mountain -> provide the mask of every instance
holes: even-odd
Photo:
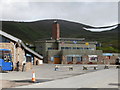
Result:
[[[117,48],[118,50],[118,33],[120,25],[118,25],[118,27],[114,29],[108,31],[98,32],[94,32],[83,29],[85,28],[83,27],[88,28],[105,28],[110,27],[112,26],[100,27],[94,27],[78,23],[66,21],[64,20],[57,20],[57,21],[60,25],[60,29],[61,37],[65,37],[78,38],[86,38],[87,41],[97,41],[101,43],[102,43],[102,44],[104,48],[109,46],[115,49],[115,51],[113,49],[112,52],[117,52],[116,51]],[[33,44],[34,42],[35,41],[39,39],[46,38],[50,38],[51,36],[52,29],[52,25],[54,20],[40,20],[42,21],[28,22],[22,22],[6,21],[2,21],[2,30],[6,32],[23,40],[24,42],[31,43]],[[109,50],[104,50],[105,52]]]

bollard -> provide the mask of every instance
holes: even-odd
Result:
[[[32,82],[34,83],[36,81],[35,76],[35,72],[33,70],[32,75]]]
[[[105,65],[104,69],[109,69],[109,67]]]
[[[88,70],[87,67],[83,66],[83,70]]]
[[[97,67],[94,67],[94,70],[97,70]]]
[[[57,71],[58,70],[58,66],[56,65],[54,70]]]
[[[117,68],[115,69],[120,69],[120,65],[119,65],[115,67]]]
[[[72,70],[73,72],[73,67],[69,67],[69,71]]]

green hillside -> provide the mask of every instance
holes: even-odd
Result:
[[[118,30],[119,32],[118,28],[117,28],[113,30],[101,32],[93,32],[86,30],[83,29],[83,27],[91,28],[95,28],[97,27],[93,27],[85,25],[79,23],[71,22],[63,20],[58,20],[59,25],[60,23],[61,37],[82,38],[86,38],[87,41],[97,41],[101,43],[102,43],[102,47],[98,47],[98,49],[101,49],[105,51],[103,52],[117,52],[118,50]],[[34,44],[34,40],[35,41],[39,39],[46,38],[50,38],[51,36],[52,28],[52,24],[54,20],[41,20],[43,21],[29,22],[20,22],[6,21],[2,21],[2,30],[8,33],[21,39],[25,42]],[[100,26],[99,28],[101,28]],[[104,28],[103,26],[102,28]]]

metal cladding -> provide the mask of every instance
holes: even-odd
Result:
[[[60,26],[57,21],[54,21],[52,28],[52,39],[59,40],[60,38]]]

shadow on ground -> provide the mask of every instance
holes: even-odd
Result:
[[[111,83],[108,85],[120,86],[120,83]]]
[[[8,73],[8,71],[0,71],[0,73]]]
[[[52,81],[52,79],[36,79],[36,81],[34,82],[30,79],[26,80],[15,80],[11,82],[20,83],[40,83],[50,81]]]

